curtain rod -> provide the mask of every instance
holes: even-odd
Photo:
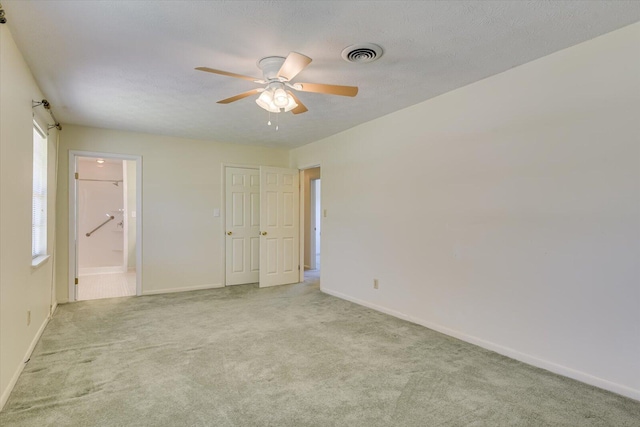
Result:
[[[43,106],[49,113],[54,121],[54,125],[47,125],[47,130],[49,130],[53,128],[57,128],[58,130],[62,130],[60,123],[57,121],[54,115],[49,102],[45,99],[41,100],[43,101],[37,102],[39,101],[33,101],[32,99],[32,108],[35,108],[39,106]]]

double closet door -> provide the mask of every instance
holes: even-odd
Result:
[[[226,285],[259,283],[261,287],[295,283],[299,282],[299,177],[298,170],[272,167],[262,167],[258,169],[227,167],[225,173],[225,249]]]

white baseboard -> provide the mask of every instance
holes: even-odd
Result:
[[[127,271],[126,267],[122,266],[107,266],[103,267],[89,267],[79,268],[78,275],[81,276],[92,275],[105,274],[122,273],[126,273]]]
[[[25,366],[27,361],[29,360],[34,349],[46,327],[51,318],[49,315],[44,321],[40,327],[27,350],[23,359],[21,363],[20,363],[10,381],[0,397],[0,412],[7,401]],[[57,302],[56,305],[57,308]]]
[[[495,352],[508,357],[539,368],[606,390],[640,401],[640,391],[621,384],[616,383],[546,360],[476,337],[433,323],[407,315],[403,313],[356,298],[350,296],[334,290],[321,287],[321,291],[328,294],[393,316],[428,328],[444,334]]]
[[[58,306],[58,302],[56,300],[53,305],[52,305],[50,309],[50,314],[48,315],[52,318]]]
[[[259,288],[265,288],[278,286],[282,286],[291,285],[296,283],[300,283],[301,281],[299,282],[287,283],[283,284],[279,284],[263,285],[259,283],[258,282]]]
[[[209,289],[220,288],[225,287],[221,284],[209,284],[207,285],[203,285],[187,287],[176,288],[162,289],[142,291],[142,296],[153,295],[171,293],[183,292]]]

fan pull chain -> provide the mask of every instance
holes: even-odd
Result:
[[[278,131],[279,129],[278,119],[278,115],[276,115],[275,126],[275,131]],[[271,117],[271,113],[269,110],[268,115],[269,115],[268,118],[267,125],[270,126],[272,125]]]

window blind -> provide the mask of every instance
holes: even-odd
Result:
[[[33,141],[33,185],[32,208],[32,258],[47,254],[47,159],[47,138],[44,134],[34,122]]]

